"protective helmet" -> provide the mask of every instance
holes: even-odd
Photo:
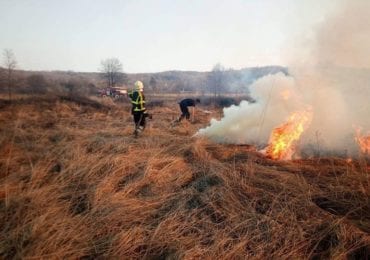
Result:
[[[134,85],[135,86],[135,90],[143,91],[144,86],[142,82],[140,81],[136,81]]]

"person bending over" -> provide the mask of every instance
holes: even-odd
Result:
[[[178,122],[185,118],[188,120],[190,120],[190,116],[189,107],[192,107],[192,116],[191,121],[194,122],[195,110],[196,103],[200,103],[200,100],[198,99],[192,99],[188,98],[180,101],[179,104],[181,112],[182,113],[178,120]]]

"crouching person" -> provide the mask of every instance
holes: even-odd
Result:
[[[134,134],[136,138],[141,131],[145,130],[146,118],[148,115],[145,106],[145,97],[143,92],[144,86],[142,82],[140,81],[136,81],[134,85],[134,90],[128,94],[129,98],[131,99],[132,107],[132,113],[134,121],[135,127]]]
[[[181,112],[181,114],[177,122],[179,122],[185,118],[189,121],[190,121],[190,117],[191,115],[191,122],[194,122],[195,118],[195,107],[197,103],[201,103],[199,99],[193,99],[187,98],[180,101],[179,104]],[[190,116],[189,107],[192,107],[192,113]]]

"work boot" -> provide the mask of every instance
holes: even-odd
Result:
[[[139,133],[139,132],[136,128],[133,133],[134,137],[137,138]]]

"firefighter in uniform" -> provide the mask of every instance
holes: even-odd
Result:
[[[134,85],[134,89],[132,92],[128,93],[129,98],[131,99],[132,107],[132,113],[135,125],[134,135],[137,136],[139,132],[143,131],[145,127],[145,119],[147,116],[147,112],[145,106],[145,97],[143,93],[144,86],[142,82],[140,81],[136,81]]]

